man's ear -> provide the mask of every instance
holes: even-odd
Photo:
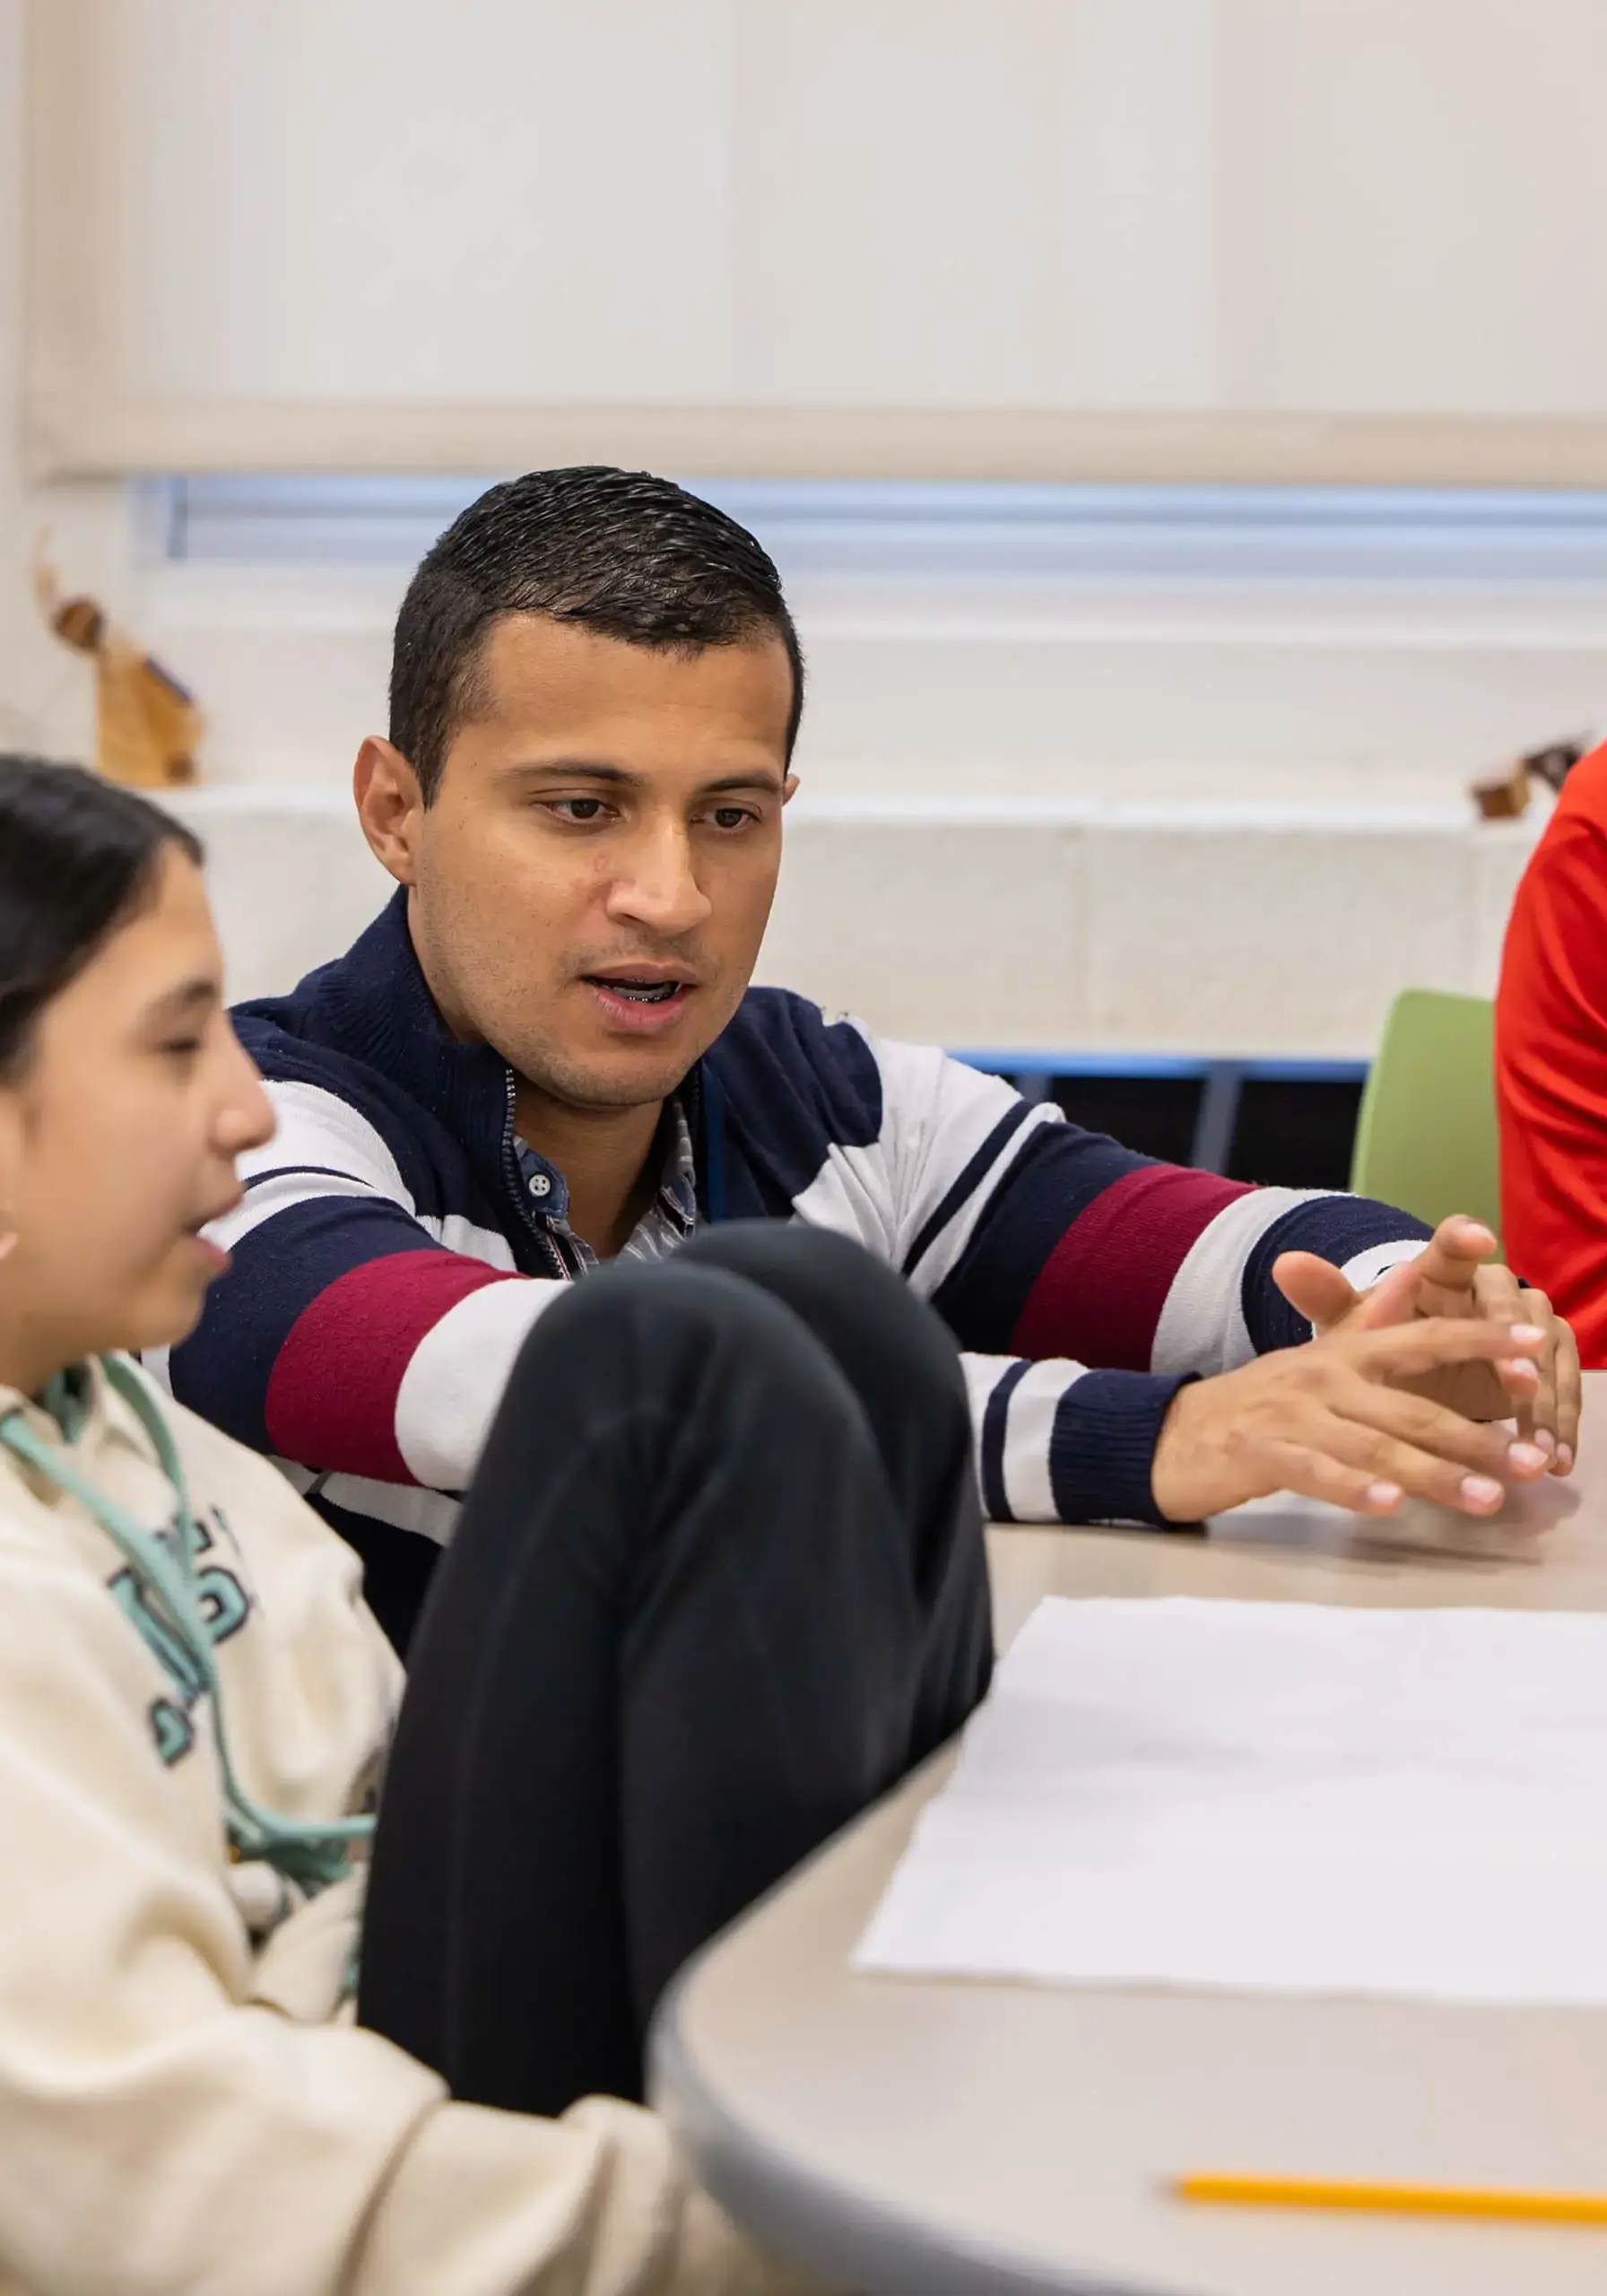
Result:
[[[369,735],[362,744],[354,766],[353,792],[360,822],[369,847],[387,871],[402,884],[412,886],[416,881],[417,846],[425,809],[421,789],[413,765],[387,738]]]
[[[783,799],[784,804],[790,803],[799,785],[799,778],[795,773],[789,771],[786,776],[784,784]]]

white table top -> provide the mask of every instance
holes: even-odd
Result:
[[[1607,2188],[1607,2013],[1047,1987],[853,1974],[848,1957],[914,1823],[951,1757],[939,1756],[706,1952],[667,1999],[656,2035],[656,2091],[712,2190],[762,2238],[866,2296],[975,2296],[1010,2290],[1187,2296],[1599,2296],[1607,2287],[1607,2231],[1185,2206],[1166,2187],[1178,2171],[1207,2168],[1512,2187]],[[1588,1380],[1582,1474],[1521,1501],[1551,1526],[1503,1552],[1381,1554],[1295,1506],[1272,1507],[1210,1537],[1012,1531],[993,1534],[996,1615],[1003,1643],[1044,1595],[1192,1596],[1370,1604],[1607,1608],[1607,1374]]]

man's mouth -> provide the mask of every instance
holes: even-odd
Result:
[[[667,1003],[691,985],[677,978],[651,980],[639,978],[588,975],[584,977],[594,985],[630,1002],[649,1004]]]
[[[687,1010],[689,996],[698,987],[697,981],[652,966],[623,967],[617,972],[584,974],[580,978],[592,993],[605,1027],[612,1033],[646,1038],[664,1035],[680,1027]]]

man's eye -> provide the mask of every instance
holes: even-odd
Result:
[[[578,823],[593,822],[602,817],[606,809],[603,801],[595,797],[577,797],[552,801],[552,809],[562,818]]]
[[[203,1039],[197,1036],[166,1040],[160,1048],[163,1054],[187,1062],[198,1057],[203,1049]]]
[[[724,806],[714,809],[711,818],[715,825],[721,830],[737,830],[757,818],[749,808],[739,806]]]

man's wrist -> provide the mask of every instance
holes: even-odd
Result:
[[[1090,1370],[1075,1379],[1060,1400],[1051,1439],[1050,1474],[1057,1519],[1069,1523],[1117,1521],[1159,1524],[1169,1519],[1159,1510],[1153,1486],[1154,1465],[1162,1428],[1180,1389],[1198,1384],[1193,1375],[1162,1375],[1125,1370]]]
[[[1195,1448],[1194,1422],[1198,1405],[1205,1399],[1206,1382],[1196,1380],[1179,1389],[1168,1409],[1158,1435],[1151,1473],[1152,1496],[1158,1520],[1175,1526],[1199,1522],[1204,1511],[1192,1456]]]

